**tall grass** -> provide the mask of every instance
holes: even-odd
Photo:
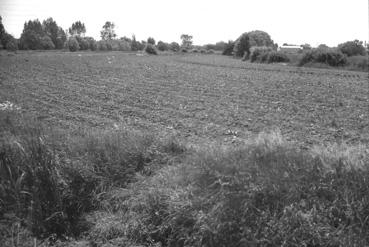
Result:
[[[369,229],[368,215],[369,201],[367,150],[353,151],[342,146],[338,148],[327,148],[321,152],[300,150],[290,143],[285,142],[279,133],[261,134],[261,136],[243,147],[236,149],[217,147],[197,151],[189,156],[183,164],[165,168],[152,177],[144,179],[130,186],[129,189],[112,191],[106,199],[109,210],[95,215],[97,223],[90,233],[90,239],[96,243],[113,242],[117,239],[124,239],[132,244],[171,246],[366,246],[369,241],[366,233]],[[340,149],[347,154],[342,156],[334,151]]]
[[[174,156],[180,155],[185,151],[184,147],[173,139],[155,140],[152,135],[120,130],[102,131],[89,131],[72,135],[43,128],[41,124],[36,121],[11,111],[0,111],[0,218],[1,238],[11,242],[24,231],[30,232],[32,236],[39,238],[65,239],[69,236],[77,236],[88,229],[89,225],[83,218],[84,213],[101,208],[101,199],[106,192],[116,187],[125,187],[130,183],[136,180],[137,174],[144,176],[151,174],[157,169],[172,162]],[[13,231],[16,225],[17,233]]]

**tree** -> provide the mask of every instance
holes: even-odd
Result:
[[[135,36],[133,33],[131,43],[131,50],[134,51],[142,50],[143,48],[141,44],[139,44],[141,43],[137,41]]]
[[[338,48],[340,51],[348,56],[363,55],[367,54],[366,53],[365,47],[363,46],[363,42],[358,40],[353,40],[355,41],[348,41],[342,44],[340,44],[339,43]]]
[[[230,40],[230,42],[229,40],[227,44],[226,44],[222,53],[222,55],[226,55],[231,56],[233,53],[234,48],[235,44],[235,42],[234,42]]]
[[[58,27],[57,37],[55,45],[56,50],[57,49],[62,49],[64,45],[65,41],[66,43],[67,37],[65,31],[60,27]]]
[[[182,34],[180,37],[182,41],[182,47],[186,49],[190,49],[192,46],[193,41],[192,40],[193,36],[186,34]]]
[[[312,49],[311,45],[307,43],[304,44],[300,46],[303,50],[308,50]]]
[[[0,41],[1,45],[5,47],[5,45],[3,44],[6,32],[4,27],[2,23],[2,18],[0,15]]]
[[[70,27],[68,31],[71,36],[82,36],[80,35],[84,36],[86,32],[85,24],[80,21],[76,21],[76,22],[72,24],[71,29]]]
[[[33,49],[31,50],[40,49],[44,49],[43,45],[41,41],[46,35],[42,27],[42,25],[38,19],[34,20],[31,20],[25,23],[23,31],[21,35],[20,41],[20,45],[22,49]],[[49,46],[49,44],[46,45]]]
[[[154,45],[155,45],[156,42],[154,38],[150,37],[147,39],[147,43]]]
[[[42,26],[45,33],[45,34],[49,36],[54,44],[55,45],[56,45],[58,36],[58,32],[59,28],[55,21],[51,18],[51,17],[43,21]]]
[[[79,44],[75,37],[73,36],[69,38],[67,44],[68,47],[70,51],[74,52],[79,50],[80,49]]]
[[[249,32],[248,33],[250,45],[251,47],[255,46],[262,47],[260,46],[272,47],[274,42],[273,41],[271,38],[271,36],[267,33],[263,31],[257,30]]]
[[[246,58],[248,58],[250,54],[250,49],[251,47],[250,42],[250,38],[248,34],[249,33],[243,33],[235,42],[233,50],[233,52],[236,57],[243,57],[245,54],[246,52]]]
[[[316,48],[321,49],[329,49],[329,47],[325,44],[321,44]]]
[[[2,47],[10,51],[14,51],[18,49],[18,47],[17,40],[11,35],[7,33],[2,23],[2,18],[0,15],[0,43]]]
[[[162,41],[160,41],[157,43],[157,47],[159,51],[165,51],[169,50],[170,47],[169,44]]]
[[[174,51],[175,52],[179,51],[180,49],[180,47],[178,43],[176,42],[172,42],[170,45],[170,50]]]
[[[116,36],[114,29],[115,28],[115,24],[113,22],[107,21],[106,22],[103,27],[103,28],[100,33],[101,35],[102,40],[111,40],[115,38]]]

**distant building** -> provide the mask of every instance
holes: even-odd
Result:
[[[302,51],[302,47],[301,46],[293,45],[283,45],[279,47],[279,51],[290,53],[298,53]]]

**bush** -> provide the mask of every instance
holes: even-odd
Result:
[[[362,56],[366,55],[366,51],[364,45],[363,47],[363,42],[356,40],[352,41],[349,41],[339,45],[338,48],[342,53],[347,55],[348,56],[353,56],[362,55]]]
[[[283,52],[271,51],[268,55],[268,63],[285,63],[290,62],[290,60],[288,56],[284,53]]]
[[[155,46],[149,43],[147,43],[144,49],[145,52],[149,54],[155,55],[159,54],[158,53]]]
[[[251,50],[250,61],[253,62],[268,62],[268,56],[270,51],[271,53],[272,49],[272,48],[263,46],[265,47],[252,47]],[[247,58],[247,54],[245,54],[244,59],[245,61]]]
[[[74,37],[70,37],[67,42],[68,49],[72,52],[78,51],[80,49],[79,44],[76,38]]]
[[[300,67],[308,63],[321,63],[326,64],[332,66],[343,66],[347,64],[347,57],[341,52],[337,50],[333,49],[312,49],[312,50],[305,52],[302,57],[299,63]]]
[[[235,42],[231,41],[228,41],[227,45],[226,43],[224,49],[222,53],[222,55],[232,56],[233,54],[233,53]]]

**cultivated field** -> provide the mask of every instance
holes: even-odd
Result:
[[[140,54],[87,52],[73,53],[43,52],[0,53],[0,246],[19,246],[60,247],[153,246],[368,246],[369,174],[369,86],[367,74],[340,70],[311,69],[278,65],[253,64],[220,55],[201,55],[187,54],[148,56]]]
[[[274,65],[251,64],[220,55],[188,55],[142,56],[120,52],[98,53],[31,52],[12,55],[2,53],[0,57],[0,102],[9,101],[17,104],[26,112],[33,114],[46,123],[64,128],[86,127],[113,128],[118,126],[137,129],[144,129],[161,133],[173,133],[194,143],[200,141],[216,141],[236,143],[244,138],[266,129],[279,128],[287,139],[297,141],[304,145],[309,145],[328,141],[369,142],[369,88],[368,77],[366,73],[337,70],[314,69]]]

